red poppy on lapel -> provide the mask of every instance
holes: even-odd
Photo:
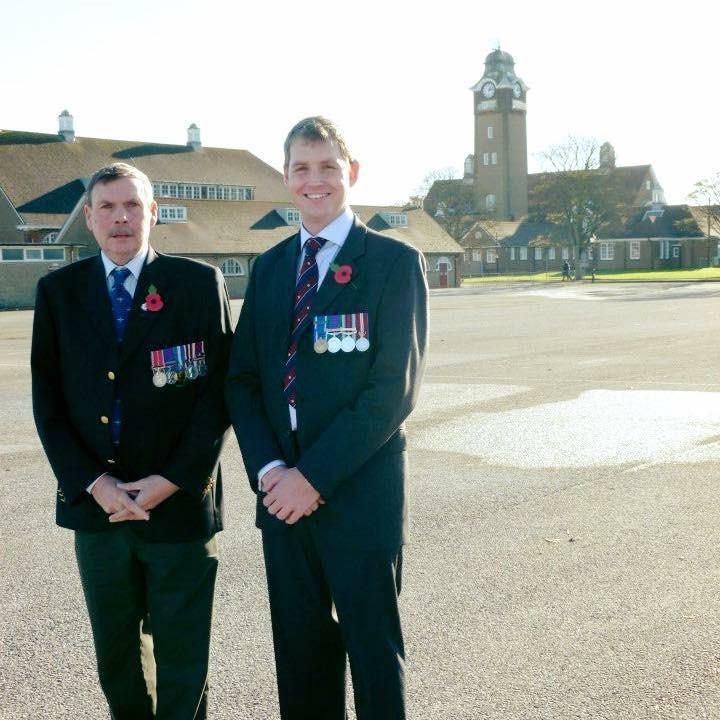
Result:
[[[352,267],[349,265],[342,265],[342,266],[331,268],[335,270],[334,278],[337,283],[343,285],[349,283],[352,277]]]
[[[164,307],[164,303],[160,295],[154,285],[151,285],[148,289],[148,293],[145,298],[145,302],[141,307],[142,310],[152,312],[158,312]]]

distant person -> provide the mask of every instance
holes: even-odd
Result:
[[[570,266],[568,260],[564,260],[563,262],[562,269],[562,281],[569,280],[570,280]]]
[[[345,669],[349,657],[358,720],[403,720],[405,716],[404,648],[398,605],[402,571],[402,546],[405,538],[407,460],[404,421],[417,401],[427,341],[427,288],[425,259],[415,248],[366,228],[351,211],[347,194],[358,178],[359,166],[336,126],[322,117],[302,119],[285,140],[285,183],[303,218],[299,232],[257,258],[233,342],[227,389],[228,404],[252,488],[257,494],[256,524],[261,528],[270,603],[281,716],[282,720],[346,720]]]
[[[85,219],[100,248],[100,255],[71,264],[42,278],[38,284],[31,357],[34,417],[39,435],[57,480],[56,517],[58,525],[75,531],[75,552],[93,633],[100,683],[114,720],[201,720],[207,717],[207,684],[211,615],[218,556],[215,533],[222,529],[221,476],[218,460],[228,423],[222,392],[231,335],[229,304],[222,276],[217,269],[195,261],[158,254],[149,245],[149,233],[158,216],[149,178],[132,166],[119,163],[98,170],[88,183]]]

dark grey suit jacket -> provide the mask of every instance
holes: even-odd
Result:
[[[297,449],[291,435],[288,407],[282,388],[298,262],[299,235],[294,235],[257,258],[232,346],[226,397],[252,489],[257,492],[257,472],[276,458],[297,467],[327,502],[303,522],[313,523],[324,541],[365,546],[399,547],[405,535],[407,459],[404,421],[416,402],[423,370],[427,338],[427,311],[428,295],[424,257],[411,246],[372,231],[356,220],[334,263],[352,267],[352,280],[346,284],[337,283],[331,270],[326,276],[311,307],[311,316],[368,312],[370,348],[365,352],[316,353],[310,328],[299,341],[297,361]],[[258,496],[256,522],[264,530],[281,532],[288,527],[268,513]]]

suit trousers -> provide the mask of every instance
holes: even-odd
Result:
[[[268,585],[280,707],[282,720],[346,720],[345,687],[346,655],[349,659],[357,720],[404,720],[404,648],[398,608],[398,597],[401,585],[402,549],[366,549],[318,542],[314,519],[310,517],[286,528],[263,532],[263,545]]]
[[[204,720],[207,716],[207,680],[213,595],[218,563],[217,539],[213,538],[181,543],[150,543],[142,541],[132,528],[130,521],[110,530],[101,532],[75,531],[75,551],[94,638],[100,684],[108,703],[113,720]]]

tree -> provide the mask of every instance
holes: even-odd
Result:
[[[702,224],[701,230],[706,233],[707,253],[707,266],[710,267],[712,263],[712,245],[717,242],[717,234],[720,227],[720,172],[711,177],[696,182],[693,190],[688,197],[694,202],[698,203],[698,210]],[[712,235],[714,229],[716,234]]]
[[[620,218],[621,204],[623,200],[622,191],[614,181],[612,168],[600,167],[599,158],[600,145],[597,140],[590,138],[569,137],[563,144],[551,147],[540,155],[548,171],[540,174],[534,193],[534,204],[529,211],[530,217],[537,221],[551,221],[563,227],[575,250],[576,268],[576,278],[583,278],[583,262],[589,255],[588,251],[591,241],[603,231],[616,224]]]
[[[432,186],[437,181],[445,181],[457,179],[455,168],[448,166],[443,168],[431,170],[425,176],[421,184],[415,190],[414,196],[425,197]]]

